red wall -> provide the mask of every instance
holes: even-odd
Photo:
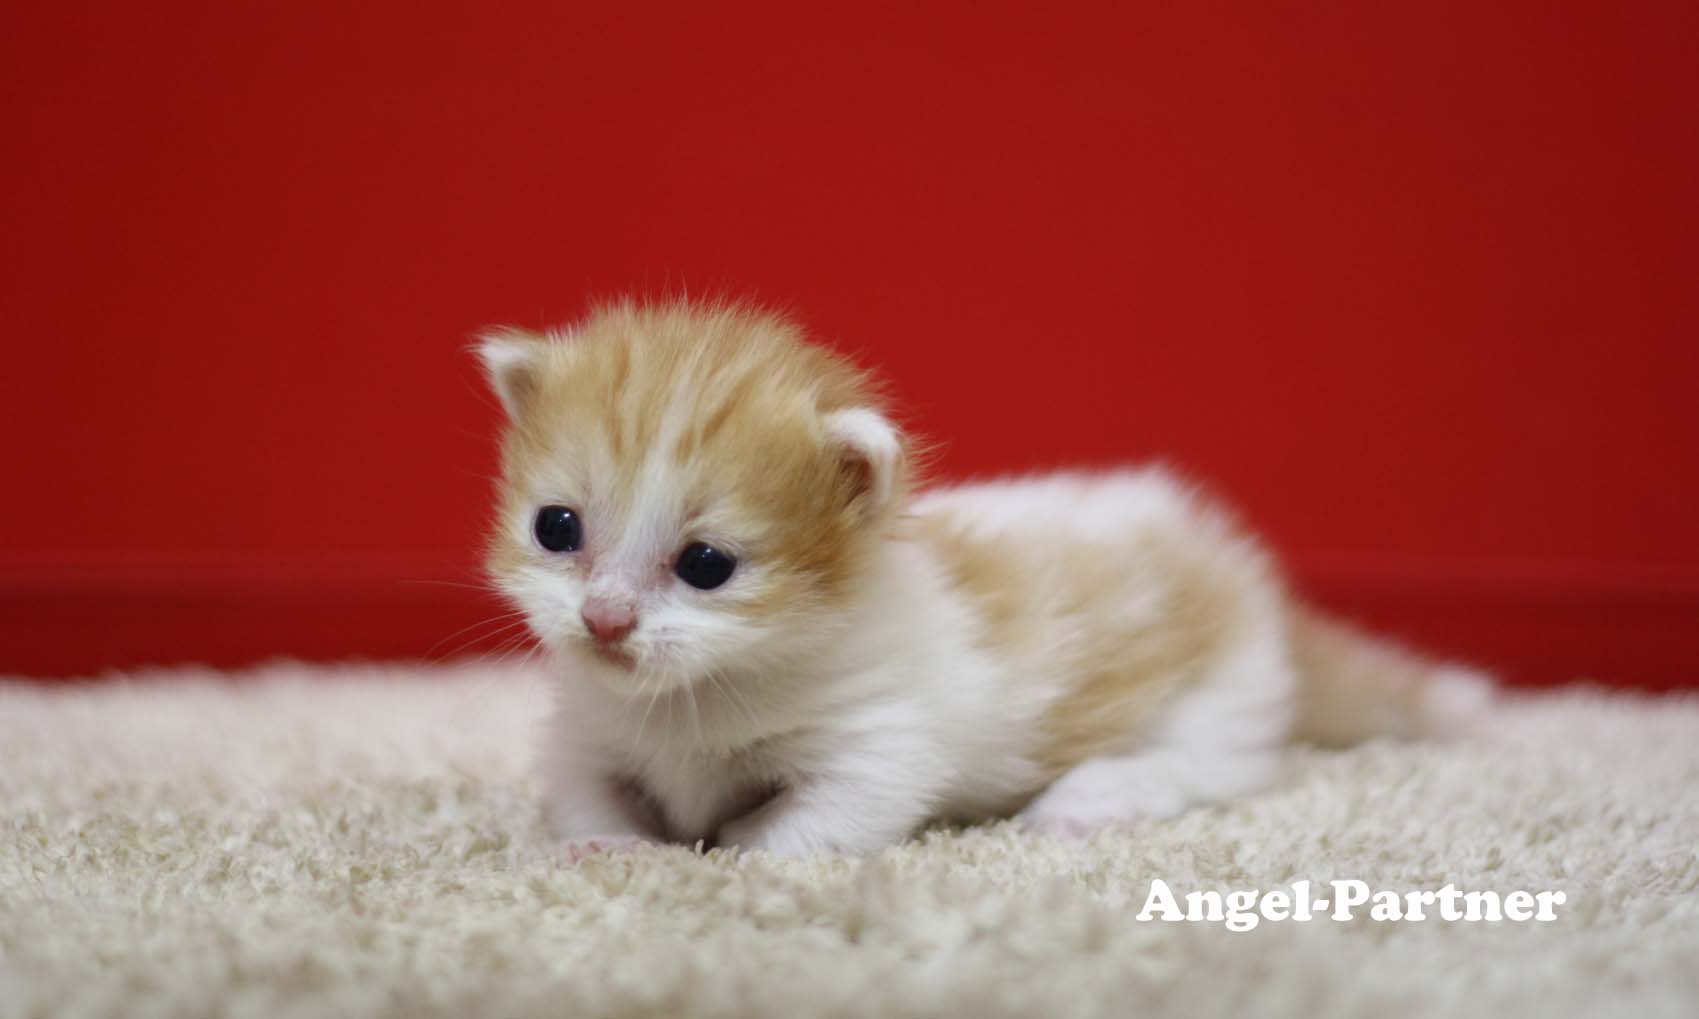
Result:
[[[9,5],[0,17],[6,220],[0,246],[5,498],[0,506],[0,671],[59,674],[152,662],[447,652],[481,631],[448,636],[497,610],[473,589],[496,415],[463,348],[480,324],[566,320],[598,293],[728,290],[792,306],[821,333],[885,368],[919,429],[944,440],[948,475],[1162,455],[1214,483],[1273,539],[1315,597],[1446,651],[1480,658],[1527,682],[1587,675],[1652,686],[1699,681],[1699,6],[1692,3],[1294,6],[937,4],[874,16],[864,7],[678,5],[631,19],[620,5],[366,3]]]

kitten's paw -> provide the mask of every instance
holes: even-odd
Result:
[[[1182,812],[1190,801],[1183,789],[1149,762],[1135,758],[1102,758],[1085,761],[1053,783],[1018,814],[1018,820],[1029,829],[1064,838],[1083,838],[1103,828],[1130,826],[1138,821],[1172,818]]]
[[[823,846],[805,839],[802,833],[755,819],[745,818],[728,822],[721,827],[716,840],[716,846],[741,852],[757,850],[788,858],[804,858],[822,850]]]
[[[574,866],[595,855],[628,849],[650,841],[643,836],[626,834],[613,834],[592,836],[565,841],[557,849],[557,858],[563,866]]]

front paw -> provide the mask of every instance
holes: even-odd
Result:
[[[1105,758],[1088,760],[1058,779],[1019,813],[1018,820],[1028,829],[1066,839],[1083,839],[1102,829],[1125,828],[1141,822],[1171,818],[1182,812],[1189,803],[1185,791],[1148,762],[1138,758]]]
[[[734,820],[723,825],[716,836],[714,843],[715,847],[742,853],[753,850],[760,850],[781,853],[781,849],[772,844],[765,831],[760,826]],[[801,855],[794,851],[785,855]]]
[[[757,814],[727,822],[721,827],[715,843],[718,847],[741,852],[757,850],[788,858],[807,858],[831,847],[827,843],[807,838],[805,834],[793,826],[775,824]]]
[[[565,841],[558,847],[556,855],[562,866],[575,866],[594,855],[628,850],[651,840],[639,835],[623,834],[589,836]]]

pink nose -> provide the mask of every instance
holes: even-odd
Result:
[[[624,639],[635,627],[637,620],[632,607],[591,601],[586,603],[581,611],[581,618],[592,637],[600,643],[614,644]]]

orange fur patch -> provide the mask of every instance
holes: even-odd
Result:
[[[1060,534],[1039,538],[973,533],[945,511],[913,516],[908,522],[910,535],[930,545],[954,586],[980,610],[984,645],[1037,681],[1058,683],[1061,693],[1042,720],[1034,758],[1051,778],[1089,757],[1132,750],[1129,740],[1232,639],[1242,619],[1240,565],[1218,562],[1220,543],[1182,532],[1146,531],[1112,542]]]

